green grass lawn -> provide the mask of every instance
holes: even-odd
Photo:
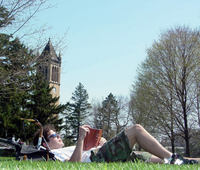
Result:
[[[7,158],[1,158],[0,161],[0,169],[6,169],[4,170],[10,169],[15,170],[13,169],[25,170],[32,169],[41,170],[54,169],[58,170],[63,169],[92,170],[100,169],[107,170],[119,170],[117,169],[124,170],[134,169],[141,170],[139,169],[146,170],[155,170],[159,169],[160,170],[171,169],[186,170],[184,169],[196,170],[200,170],[200,165],[180,165],[182,166],[174,165],[167,165],[153,164],[140,162],[136,163],[127,162],[125,163],[77,163],[65,162],[65,163],[57,161],[47,161],[49,162],[41,161],[16,161],[15,159]]]

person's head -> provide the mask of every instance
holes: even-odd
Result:
[[[64,144],[58,133],[57,135],[55,128],[51,125],[47,125],[43,127],[43,136],[45,139],[47,143],[47,144],[46,144],[44,140],[42,138],[42,146],[46,147],[47,149],[47,145],[48,143],[49,148],[52,149],[58,149],[63,147],[64,145]],[[39,135],[39,131],[41,130],[39,130],[35,133],[34,137],[33,144],[36,146],[38,142]]]

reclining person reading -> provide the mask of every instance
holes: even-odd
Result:
[[[179,155],[173,154],[166,149],[152,136],[140,125],[136,124],[125,129],[114,137],[111,140],[107,141],[103,138],[101,138],[99,146],[96,148],[92,148],[87,151],[83,151],[84,138],[85,138],[87,133],[89,133],[89,125],[84,125],[79,127],[79,136],[75,147],[64,148],[64,145],[62,140],[53,127],[49,126],[44,126],[43,131],[43,136],[47,142],[46,144],[43,140],[42,145],[45,147],[50,148],[52,153],[54,153],[56,158],[61,161],[84,162],[105,162],[128,161],[137,159],[137,153],[133,152],[132,149],[137,142],[145,151],[149,153],[145,157],[145,161],[150,162],[157,163],[180,164],[192,164],[200,162],[200,158],[184,158]],[[39,133],[37,133],[34,138],[34,145],[38,145],[37,144]]]

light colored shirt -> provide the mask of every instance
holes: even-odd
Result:
[[[70,159],[75,149],[75,146],[71,146],[62,148],[58,149],[54,149],[50,151],[55,155],[55,158],[63,162]],[[91,162],[90,157],[92,149],[93,150],[98,149],[96,148],[91,148],[91,149],[87,151],[83,151],[82,154],[81,162]]]

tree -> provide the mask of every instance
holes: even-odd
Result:
[[[116,134],[118,134],[122,129],[128,125],[129,121],[128,105],[128,98],[121,96],[117,96],[119,97],[115,97],[115,99],[117,102],[118,112],[115,112],[114,121],[115,128],[116,130]]]
[[[139,74],[137,78],[139,79],[134,83],[134,84],[132,87],[131,95],[129,103],[129,113],[133,124],[140,124],[151,133],[155,133],[156,128],[157,130],[156,124],[155,124],[151,122],[155,119],[151,119],[153,113],[153,117],[155,114],[155,106],[153,101],[155,100],[154,96],[152,94],[152,90],[153,90],[150,85],[148,79],[146,79],[146,76]]]
[[[20,31],[30,20],[31,19],[42,9],[48,0],[16,0],[1,0],[0,3],[0,14],[1,20],[0,25],[0,29],[8,34],[13,35]],[[6,28],[9,27],[9,29]],[[11,28],[12,26],[12,30]]]
[[[25,45],[20,42],[17,38],[12,40],[12,37],[5,34],[0,34],[0,80],[0,84],[5,85],[6,83],[6,85],[14,83],[19,89],[23,89],[24,90],[27,86],[28,88],[27,84],[24,84],[28,78],[30,73],[33,69],[33,64],[35,63],[32,63],[35,57],[35,55],[33,55],[33,51],[28,49]]]
[[[92,107],[92,113],[94,118],[93,122],[93,126],[98,129],[102,129],[103,127],[104,121],[103,123],[104,117],[104,115],[102,111],[102,106],[100,102],[93,104]]]
[[[13,84],[11,85],[9,85],[9,87],[0,85],[0,89],[1,93],[0,98],[0,123],[1,129],[0,136],[5,138],[12,137],[14,133],[15,135],[16,133],[16,137],[19,137],[21,133],[20,132],[20,128],[19,124],[20,120],[19,118],[22,112],[21,110],[21,106],[24,95],[23,92],[17,92],[17,90]]]
[[[31,99],[27,100],[27,104],[26,107],[30,114],[30,117],[38,119],[42,124],[52,124],[54,125],[56,129],[61,129],[62,120],[59,118],[59,114],[60,114],[65,110],[66,106],[61,104],[57,105],[57,101],[59,100],[59,97],[52,97],[51,91],[53,87],[50,88],[47,82],[43,79],[42,75],[38,74],[34,77],[34,84],[30,92],[30,98]]]
[[[128,123],[128,115],[126,112],[127,104],[126,106],[126,101],[123,97],[119,97],[118,100],[111,92],[102,102],[102,103],[93,104],[93,109],[92,113],[94,118],[93,123],[95,128],[103,129],[103,135],[106,139],[110,139],[111,138],[116,134],[120,132]]]
[[[139,74],[138,79],[135,83],[133,87],[133,89],[131,93],[131,97],[129,109],[130,114],[132,118],[133,123],[136,123],[141,124],[152,134],[160,140],[166,135],[168,136],[171,142],[172,150],[173,154],[175,152],[175,148],[174,144],[175,142],[174,135],[174,125],[172,101],[172,99],[170,103],[170,97],[168,101],[166,93],[165,94],[163,90],[160,92],[153,86],[151,79],[152,76],[149,77],[148,71],[143,74]]]
[[[108,139],[112,138],[113,135],[114,137],[113,125],[115,117],[119,112],[119,110],[116,99],[115,98],[111,92],[102,103],[102,107],[101,112],[102,112],[104,116],[103,117],[103,125],[102,130],[103,128],[103,134],[106,139]]]
[[[0,28],[3,28],[7,26],[12,23],[12,22],[14,19],[14,18],[11,14],[10,16],[10,12],[6,9],[7,8],[1,5],[0,10],[0,15],[1,19],[0,24]]]
[[[74,134],[73,135],[73,131],[75,127],[73,127],[74,123],[76,120],[74,118],[73,114],[71,114],[72,112],[71,108],[71,104],[68,102],[67,101],[66,107],[63,113],[62,114],[64,124],[63,127],[64,134],[63,137],[63,141],[65,145],[65,146],[69,146],[73,145],[76,140],[76,136],[78,135]]]
[[[88,101],[89,97],[87,92],[83,85],[80,82],[77,87],[75,89],[74,93],[72,93],[72,99],[71,97],[72,102],[70,103],[68,103],[68,112],[64,114],[65,118],[65,128],[68,132],[65,138],[70,138],[74,141],[76,141],[78,138],[79,130],[79,126],[83,124],[89,114],[89,110],[91,107],[90,103]]]
[[[197,84],[199,84],[199,75],[200,62],[199,58],[200,52],[199,48],[200,46],[200,35],[198,30],[192,30],[187,27],[176,27],[165,32],[158,41],[155,41],[151,48],[147,49],[148,58],[144,63],[141,70],[142,70],[140,78],[144,76],[146,83],[152,89],[148,91],[152,96],[153,101],[149,101],[152,106],[154,114],[150,114],[153,116],[154,120],[158,119],[158,121],[163,120],[161,121],[166,123],[164,124],[165,132],[169,134],[170,129],[171,131],[172,139],[174,135],[173,133],[180,135],[184,138],[186,148],[185,153],[188,157],[190,154],[189,144],[190,134],[190,129],[195,128],[194,115],[194,108],[196,104],[196,98],[199,93],[199,88],[197,88]]]
[[[20,38],[16,38],[13,36],[23,28],[27,26],[28,21],[37,13],[41,10],[44,5],[49,0],[0,0],[0,28],[1,32],[0,37],[0,51],[1,49],[0,56],[0,84],[5,82],[6,81],[11,79],[12,80],[19,76],[20,75],[23,77],[27,72],[27,66],[31,66],[33,67],[36,60],[38,56],[34,55],[34,57],[28,59],[28,57],[22,62],[23,57],[20,57],[27,55],[24,51],[25,46],[21,43],[22,44],[18,43]],[[12,67],[6,67],[4,63],[8,64],[12,59]],[[29,34],[34,35],[29,32],[28,30]],[[14,46],[14,42],[15,44],[17,46]]]
[[[0,34],[0,99],[1,103],[0,108],[0,123],[3,128],[2,133],[1,132],[2,137],[9,137],[13,134],[21,135],[20,126],[20,122],[19,118],[22,116],[23,108],[23,101],[26,94],[25,89],[30,89],[31,82],[30,75],[31,71],[32,73],[32,68],[28,61],[35,57],[34,56],[31,50],[30,50],[16,38],[17,39],[13,39],[9,36],[4,34]],[[23,75],[22,72],[19,74],[18,70],[23,70]]]

